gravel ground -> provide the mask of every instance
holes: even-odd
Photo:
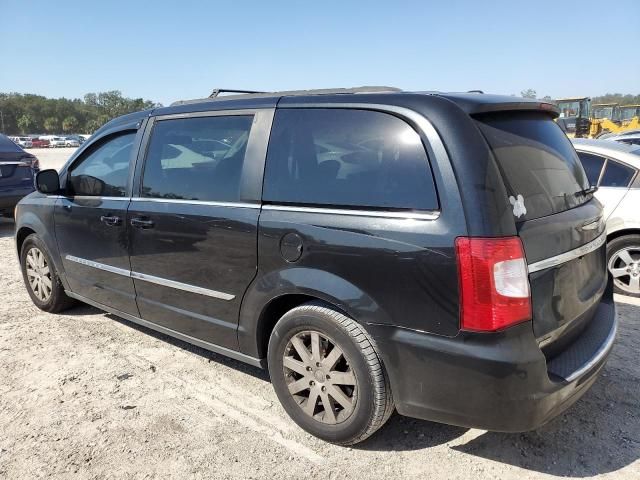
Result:
[[[618,341],[599,381],[570,411],[537,431],[524,434],[504,434],[447,426],[394,415],[380,431],[361,445],[351,448],[337,447],[311,437],[290,421],[280,406],[264,372],[148,330],[82,304],[62,315],[45,314],[33,306],[22,282],[14,249],[13,222],[0,221],[0,388],[0,478],[16,479],[33,478],[325,478],[493,478],[508,479],[569,477],[640,479],[640,369],[637,362],[640,349],[640,303],[621,297],[618,306],[620,325]],[[37,154],[47,169],[58,161]]]

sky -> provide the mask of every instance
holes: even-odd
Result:
[[[532,87],[541,96],[594,96],[610,92],[640,94],[640,60],[637,49],[640,44],[640,0],[592,1],[535,0],[419,1],[234,1],[146,1],[0,0],[0,92],[35,93],[52,97],[81,98],[85,93],[120,89],[126,97],[141,97],[167,105],[176,100],[207,96],[213,88],[233,88],[265,91],[374,85],[387,85],[409,90],[463,91],[477,89],[492,93],[515,94]]]

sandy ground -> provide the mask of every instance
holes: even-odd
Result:
[[[281,407],[264,372],[142,328],[82,304],[62,315],[45,314],[32,305],[21,279],[14,250],[12,222],[2,220],[0,228],[0,479],[51,478],[101,479],[106,478],[322,478],[398,478],[507,479],[573,477],[640,479],[640,303],[619,302],[620,335],[605,370],[591,390],[566,413],[538,431],[524,434],[501,434],[442,425],[394,415],[380,431],[361,445],[351,448],[337,447],[311,437],[290,421]]]
[[[40,169],[46,169],[53,168],[59,170],[70,156],[75,152],[76,148],[38,148],[28,149],[27,151],[37,157],[40,162]]]

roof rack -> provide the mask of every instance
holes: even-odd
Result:
[[[266,93],[268,92],[260,91],[245,90],[231,89],[223,89],[217,88],[212,91],[208,98],[214,98],[218,97],[221,93],[230,93],[251,94],[257,94]]]
[[[216,101],[240,98],[236,95],[218,95],[221,93],[241,93],[240,97],[247,96],[253,98],[259,97],[282,96],[318,95],[329,94],[342,94],[365,93],[378,93],[401,92],[400,88],[385,86],[363,86],[361,87],[305,90],[259,92],[246,90],[226,89],[214,89],[209,97],[196,99],[175,101],[169,105],[174,106],[205,102],[208,101]]]

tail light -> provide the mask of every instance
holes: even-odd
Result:
[[[497,331],[531,319],[531,300],[527,265],[521,241],[518,237],[491,238],[478,238],[458,237],[455,242],[458,265],[461,305],[461,328],[465,330],[485,332]]]

